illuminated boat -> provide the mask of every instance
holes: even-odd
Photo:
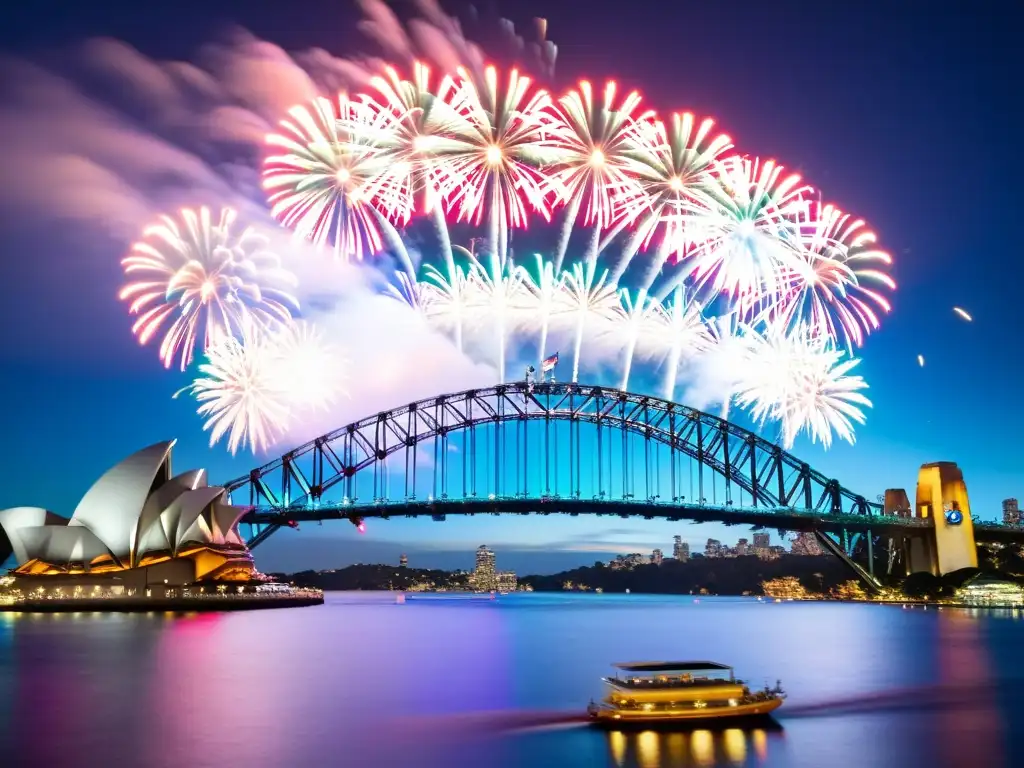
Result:
[[[779,683],[774,687],[752,692],[744,682],[736,678],[730,666],[708,661],[685,662],[643,662],[615,664],[615,676],[602,678],[610,690],[600,703],[591,702],[587,712],[593,722],[608,727],[622,727],[634,724],[646,727],[659,724],[672,725],[736,718],[760,719],[765,718],[784,703],[785,695]]]

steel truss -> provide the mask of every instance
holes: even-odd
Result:
[[[796,457],[743,428],[712,415],[654,397],[608,388],[568,383],[520,382],[429,398],[374,415],[317,438],[227,484],[233,503],[252,508],[243,520],[254,527],[249,546],[256,546],[290,519],[316,519],[316,509],[323,508],[322,519],[339,516],[336,511],[346,507],[349,519],[363,511],[401,503],[420,510],[425,496],[437,518],[447,502],[566,499],[679,505],[682,518],[695,516],[684,511],[708,507],[744,509],[864,519],[880,516],[883,508],[815,470]]]

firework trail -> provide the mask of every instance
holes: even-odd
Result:
[[[674,113],[669,126],[659,120],[643,120],[634,122],[629,133],[626,170],[637,182],[624,188],[619,200],[620,220],[612,236],[628,226],[633,230],[623,251],[615,277],[620,278],[639,248],[647,249],[656,234],[660,234],[655,253],[640,286],[648,290],[666,262],[672,256],[683,259],[714,227],[700,219],[713,209],[709,189],[715,182],[711,169],[733,145],[727,135],[713,133],[714,123],[710,118],[699,121],[691,113]]]
[[[683,356],[698,355],[707,351],[713,343],[713,338],[703,318],[701,306],[690,299],[684,288],[680,286],[674,290],[670,299],[666,303],[651,302],[654,309],[654,327],[647,341],[665,361],[664,398],[673,401],[679,369]]]
[[[427,318],[442,328],[451,329],[454,335],[457,349],[462,352],[464,348],[464,328],[471,315],[472,288],[467,270],[453,263],[449,270],[442,272],[432,265],[426,265],[424,281],[420,283],[422,294],[422,301]]]
[[[509,230],[527,225],[527,203],[547,221],[549,215],[542,176],[538,168],[542,161],[541,138],[550,98],[545,90],[531,90],[531,80],[512,69],[505,83],[494,67],[486,67],[481,85],[475,84],[466,70],[460,68],[458,77],[444,79],[437,97],[461,118],[449,138],[458,145],[438,159],[438,180],[448,205],[458,211],[458,218],[479,225],[486,208],[488,219],[488,240],[491,249],[503,264],[507,254]]]
[[[848,349],[863,345],[866,335],[880,325],[878,310],[888,313],[891,308],[890,301],[873,286],[878,285],[895,291],[895,281],[880,268],[891,265],[891,256],[875,247],[876,239],[861,220],[856,220],[832,206],[815,206],[804,220],[802,238],[805,243],[780,295],[763,299],[771,314],[777,314],[787,326],[804,324],[817,334],[827,336]]]
[[[972,316],[963,309],[959,307],[953,307],[953,311],[959,316],[963,319],[968,322],[972,322],[973,320]]]
[[[523,284],[527,291],[526,310],[527,316],[536,318],[540,326],[537,361],[542,362],[547,356],[547,344],[551,320],[560,308],[559,300],[562,284],[555,271],[554,265],[535,253],[536,276],[524,268]]]
[[[506,349],[509,337],[527,304],[529,294],[525,284],[524,270],[508,261],[502,262],[496,253],[488,254],[482,262],[466,252],[472,261],[468,274],[468,280],[471,315],[478,325],[493,325],[493,333],[497,343],[496,359],[500,382],[504,382],[506,369]]]
[[[647,123],[654,117],[651,111],[634,117],[642,99],[637,91],[630,92],[620,103],[616,103],[617,85],[611,80],[605,85],[602,102],[595,101],[592,85],[587,81],[581,81],[577,87],[552,106],[553,121],[546,127],[550,132],[546,140],[557,158],[553,167],[545,170],[547,188],[566,210],[555,256],[555,272],[561,271],[570,235],[583,209],[583,225],[593,228],[583,261],[590,263],[597,258],[600,233],[611,225],[616,212],[616,198],[621,197],[635,197],[636,180],[625,172],[626,152],[629,147],[629,137],[636,123]]]
[[[267,240],[249,227],[235,234],[236,211],[223,208],[215,223],[209,209],[183,209],[177,218],[164,216],[143,231],[143,239],[134,244],[122,264],[128,282],[120,291],[119,298],[129,302],[129,312],[138,316],[132,329],[142,344],[146,344],[158,333],[162,333],[159,354],[165,367],[170,367],[175,357],[180,357],[180,370],[185,370],[192,361],[197,340],[202,336],[202,348],[207,350],[216,339],[235,333],[247,317],[263,325],[289,321],[299,302],[290,292],[297,284],[295,276],[281,266],[280,258],[268,250]]]
[[[374,113],[363,104],[349,100],[345,94],[340,94],[336,103],[320,97],[309,106],[297,106],[288,111],[290,118],[280,122],[281,132],[267,137],[267,145],[281,153],[268,155],[264,161],[263,184],[274,217],[301,236],[320,246],[331,243],[336,257],[346,261],[359,261],[383,251],[385,240],[406,269],[412,271],[412,265],[403,242],[386,216],[408,219],[410,196],[402,178],[388,173],[389,165],[379,139],[388,132],[388,123],[394,118],[389,111]]]
[[[605,269],[598,275],[592,266],[577,263],[572,265],[571,270],[564,272],[561,281],[562,288],[559,294],[560,314],[571,319],[574,329],[572,382],[578,382],[581,354],[585,331],[588,327],[597,331],[598,335],[603,335],[619,316],[620,308],[616,286],[608,281],[608,273]]]
[[[635,299],[626,288],[619,291],[620,299],[619,316],[613,332],[621,341],[624,348],[623,357],[623,372],[619,389],[627,390],[634,356],[640,339],[649,339],[658,329],[658,312],[661,308],[660,304],[649,297],[644,289],[638,292]]]

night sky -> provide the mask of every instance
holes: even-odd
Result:
[[[548,35],[559,47],[554,89],[561,90],[581,77],[612,78],[643,91],[646,103],[664,112],[679,108],[714,117],[742,151],[783,161],[831,201],[867,220],[895,260],[894,311],[861,350],[873,407],[854,447],[840,443],[827,453],[801,439],[792,452],[871,499],[889,487],[913,488],[920,463],[953,460],[964,470],[975,515],[994,520],[1002,498],[1024,494],[1020,444],[1024,421],[1018,399],[1021,383],[1020,287],[1024,272],[1017,193],[1024,163],[1019,144],[1022,109],[1021,5],[1011,2],[878,3],[742,2],[517,2],[498,7],[524,31],[533,15],[548,18]],[[190,402],[170,397],[188,378],[161,367],[152,348],[141,348],[131,336],[128,313],[116,298],[121,278],[119,260],[130,243],[124,224],[90,215],[88,175],[69,174],[53,187],[60,203],[21,189],[34,175],[32,156],[10,157],[28,129],[18,108],[3,98],[0,107],[0,160],[6,168],[0,200],[0,251],[5,269],[0,306],[3,372],[0,507],[38,504],[68,515],[91,481],[113,462],[143,445],[177,436],[176,467],[206,466],[213,481],[227,481],[267,459],[211,447]],[[79,74],[68,58],[92,38],[118,38],[150,58],[192,60],[200,49],[238,26],[289,51],[320,47],[337,56],[379,52],[356,29],[359,11],[347,2],[224,0],[156,2],[21,3],[0,12],[1,93],[20,87],[25,60]],[[472,548],[485,541],[498,551],[499,567],[547,571],[625,551],[671,549],[671,534],[681,533],[699,549],[710,534],[733,543],[745,529],[620,520],[485,518],[443,524],[402,520],[374,524],[362,538],[343,523],[280,533],[257,552],[263,571],[379,561],[408,551],[411,564],[470,567]],[[88,93],[119,105],[136,130],[149,130],[147,110],[131,108],[139,95],[96,84],[83,75]],[[59,89],[45,100],[54,138],[67,129]],[[973,313],[968,324],[952,313],[955,304]],[[145,183],[155,186],[176,181],[153,175]],[[343,425],[323,422],[322,433]]]

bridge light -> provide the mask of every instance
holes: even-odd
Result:
[[[491,500],[493,500],[497,497],[496,496],[494,493],[490,493],[488,498]]]

